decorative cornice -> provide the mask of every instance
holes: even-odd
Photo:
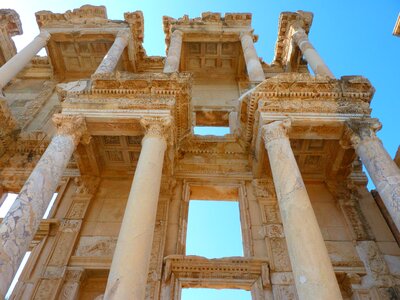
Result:
[[[290,119],[286,119],[282,121],[276,121],[269,124],[263,126],[262,131],[262,136],[264,141],[266,145],[275,140],[280,139],[288,139],[288,132],[291,126],[291,121]]]
[[[81,140],[84,143],[90,143],[90,137],[87,132],[85,117],[80,115],[72,115],[74,116],[59,114],[55,114],[52,118],[53,122],[56,126],[58,135],[66,135],[71,136],[73,140],[75,145],[78,145]]]

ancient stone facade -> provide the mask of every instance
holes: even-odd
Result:
[[[0,191],[4,196],[9,192],[20,193],[0,225],[0,297],[4,296],[26,251],[31,250],[32,254],[12,295],[11,299],[180,299],[182,288],[231,288],[251,291],[252,299],[306,300],[337,299],[400,299],[400,250],[397,238],[400,225],[400,187],[399,154],[394,163],[375,134],[381,124],[370,116],[374,89],[368,79],[360,76],[335,77],[308,38],[313,18],[310,12],[285,12],[280,15],[274,61],[270,65],[260,60],[254,47],[257,37],[253,32],[251,13],[204,13],[195,19],[163,17],[167,57],[147,56],[143,47],[144,21],[141,11],[125,13],[122,21],[108,20],[105,7],[86,5],[65,13],[37,12],[36,19],[41,32],[26,48],[17,53],[11,37],[22,32],[18,16],[13,10],[0,10],[0,142]],[[194,199],[230,200],[239,202],[244,257],[208,258],[185,255],[189,202]],[[193,134],[195,126],[222,126],[230,128],[230,133],[223,136]],[[367,179],[361,168],[364,164],[377,189],[373,197],[366,187]],[[54,192],[59,193],[48,219],[41,219]],[[34,56],[44,46],[47,57]]]

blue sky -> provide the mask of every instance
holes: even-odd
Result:
[[[149,55],[165,55],[164,35],[162,29],[162,16],[167,15],[177,18],[187,14],[191,17],[198,17],[203,11],[226,12],[249,12],[253,14],[253,27],[260,38],[256,46],[259,55],[268,63],[272,61],[277,33],[278,19],[280,12],[302,10],[314,12],[314,20],[309,39],[338,79],[345,75],[362,75],[368,78],[377,90],[372,101],[373,117],[378,117],[383,124],[383,128],[378,134],[392,158],[400,142],[399,124],[400,110],[400,38],[393,36],[392,32],[400,7],[400,1],[396,0],[377,1],[369,0],[356,0],[352,1],[338,0],[334,1],[296,0],[273,0],[245,1],[241,0],[219,1],[213,0],[191,1],[164,0],[156,1],[82,1],[72,0],[66,1],[42,0],[38,1],[0,0],[0,8],[14,8],[20,14],[23,24],[24,36],[15,38],[19,50],[28,43],[38,32],[33,13],[40,10],[48,10],[59,12],[75,8],[87,3],[106,6],[109,19],[123,19],[123,13],[127,11],[143,10],[145,20],[145,36],[144,45]],[[200,296],[185,292],[183,300],[208,299],[249,299],[242,295],[217,296],[203,292]],[[207,222],[212,229],[220,225],[216,223]],[[228,215],[228,207],[222,210]]]

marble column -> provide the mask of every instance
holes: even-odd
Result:
[[[183,33],[179,30],[175,30],[171,35],[170,45],[169,48],[165,63],[163,72],[165,73],[169,73],[178,72],[179,70],[180,59],[181,53],[182,43],[182,39]]]
[[[333,300],[342,299],[340,291],[327,250],[299,169],[291,148],[287,132],[291,125],[290,120],[276,121],[267,125],[263,126],[263,137],[268,154],[283,224],[290,259],[298,295],[300,300]]]
[[[392,159],[383,146],[381,140],[377,137],[375,132],[381,128],[381,124],[377,122],[358,122],[355,121],[347,123],[347,128],[350,132],[350,140],[357,154],[366,168],[390,215],[398,230],[400,230],[400,170],[396,164]]]
[[[333,79],[335,78],[333,74],[310,42],[306,33],[303,28],[299,27],[295,27],[292,36],[293,40],[300,49],[304,57],[310,66],[313,71],[315,75],[320,75],[329,77]]]
[[[120,58],[124,50],[128,44],[130,35],[129,30],[121,30],[117,35],[112,46],[111,47],[94,73],[95,75],[107,73],[112,73],[115,69]]]
[[[52,139],[48,147],[36,165],[20,192],[14,203],[0,225],[0,298],[4,297],[19,266],[37,230],[46,209],[56,189],[77,144],[86,130],[84,118],[80,116],[66,116],[59,114],[54,116],[53,120],[57,126],[58,132]]]
[[[50,38],[50,34],[46,31],[41,31],[39,35],[34,38],[34,40],[23,49],[19,52],[0,68],[0,90],[2,90],[10,81],[12,79],[28,64],[31,60],[47,43]]]
[[[104,299],[110,300],[129,299],[144,300],[149,268],[158,201],[161,182],[161,178],[165,151],[167,146],[166,139],[166,131],[170,123],[170,118],[143,118],[140,123],[144,126],[146,132],[142,142],[142,147],[124,214],[117,243],[112,262]]]
[[[240,34],[240,38],[243,51],[247,70],[250,81],[256,81],[260,82],[264,80],[265,76],[258,56],[253,42],[253,35],[249,32],[243,32]]]

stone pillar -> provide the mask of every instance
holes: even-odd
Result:
[[[249,32],[243,32],[240,34],[240,38],[243,51],[247,70],[250,81],[257,81],[262,82],[265,78],[265,76],[258,56],[256,50],[254,46],[252,34]]]
[[[377,122],[358,122],[355,121],[347,123],[352,145],[366,168],[371,178],[398,230],[400,230],[400,170],[396,164],[384,148],[380,139],[376,136],[375,132],[381,128],[381,124]]]
[[[171,35],[170,45],[169,48],[167,57],[165,63],[163,72],[165,73],[169,73],[178,72],[179,70],[180,59],[181,53],[182,43],[182,39],[183,33],[179,30],[175,30]]]
[[[155,226],[156,214],[160,188],[164,156],[167,145],[166,140],[166,130],[169,126],[170,120],[166,118],[145,118],[140,121],[145,128],[146,133],[142,141],[142,147],[127,204],[112,262],[104,299],[128,299],[143,300],[145,297],[145,292],[151,255],[151,251]]]
[[[320,75],[329,77],[333,79],[335,78],[333,74],[310,42],[306,33],[303,28],[299,27],[295,27],[292,36],[293,40],[300,49],[304,57],[310,66],[313,71],[315,75]]]
[[[299,299],[304,300],[333,300],[342,299],[340,291],[326,247],[309,198],[292,150],[290,144],[287,131],[290,126],[290,120],[274,122],[263,127],[263,137],[268,154],[277,196],[281,213],[285,235]]]
[[[107,73],[111,73],[114,71],[117,64],[124,50],[128,44],[130,35],[128,30],[121,30],[117,35],[115,40],[113,44],[94,73],[95,75]]]
[[[19,52],[0,68],[0,90],[2,90],[10,81],[12,79],[29,63],[34,56],[36,54],[45,46],[50,38],[50,34],[46,31],[41,31],[39,35],[29,44],[25,48]]]
[[[81,137],[86,130],[84,118],[80,116],[64,116],[59,114],[54,116],[53,119],[58,128],[58,133],[52,138],[51,142],[24,185],[14,203],[0,225],[0,298],[4,297],[21,261],[29,246],[37,230],[46,209],[56,189],[76,146],[79,142]]]

